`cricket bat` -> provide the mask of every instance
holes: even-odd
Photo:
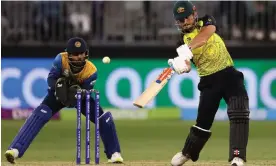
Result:
[[[137,99],[133,102],[134,106],[141,108],[142,108],[152,100],[162,89],[167,83],[170,78],[171,78],[174,73],[174,70],[171,68],[165,68],[161,74],[160,74],[156,80],[151,83]]]

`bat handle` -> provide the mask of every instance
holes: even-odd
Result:
[[[169,60],[168,63],[169,66],[172,67],[172,61]]]
[[[168,62],[170,68],[173,70],[174,73],[176,71],[174,69],[171,61]]]

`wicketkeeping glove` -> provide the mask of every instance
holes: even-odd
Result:
[[[77,96],[76,98],[77,91],[81,89],[82,88],[78,85],[71,85],[73,86],[69,87],[68,91],[68,95],[66,103],[66,106],[70,108],[75,107],[77,103]],[[82,99],[84,96],[83,94]]]
[[[61,103],[65,104],[67,100],[68,88],[67,79],[64,77],[60,78],[59,78],[56,83],[55,88],[55,93],[56,99],[60,101]]]
[[[64,78],[59,78],[57,81],[55,89],[55,93],[56,99],[60,101],[61,103],[67,107],[75,107],[76,105],[76,94],[78,89],[80,89],[82,88],[78,85],[69,85],[67,78],[62,77]]]
[[[69,69],[70,70],[67,69],[65,70],[64,70],[63,74],[66,78],[67,82],[69,86],[78,84],[78,82],[76,78],[73,74],[71,70]]]

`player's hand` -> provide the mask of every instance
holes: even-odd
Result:
[[[177,57],[173,59],[170,59],[168,60],[168,64],[172,67],[177,74],[181,74],[187,72],[189,72],[191,68],[186,64],[186,60],[182,57],[178,57],[180,56]]]
[[[179,56],[180,57],[181,57],[186,60],[188,60],[192,59],[193,55],[193,54],[187,44],[186,44],[179,46],[176,50]]]
[[[68,85],[69,86],[78,84],[78,82],[76,78],[73,74],[71,70],[65,69],[63,73],[63,74],[65,77],[67,81]]]

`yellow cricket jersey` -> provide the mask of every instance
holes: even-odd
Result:
[[[227,67],[234,66],[233,61],[226,47],[224,42],[220,36],[216,33],[214,33],[208,40],[206,44],[198,48],[192,50],[193,55],[193,59],[192,60],[196,67],[198,72],[199,76],[206,76],[217,72],[226,68]],[[206,15],[205,17],[199,18],[199,20],[196,27],[192,32],[184,34],[183,38],[184,44],[188,44],[192,41],[195,36],[199,34],[201,27],[211,25],[215,25],[215,19],[211,16]]]
[[[92,81],[94,80],[92,79],[97,72],[97,68],[96,67],[92,62],[88,61],[87,61],[84,67],[79,73],[75,74],[74,74],[76,78],[78,81],[78,82],[82,83],[87,80]],[[62,52],[61,54],[60,52],[61,60],[62,67],[62,71],[63,73],[65,69],[70,69],[69,63],[68,60],[68,53],[66,52]]]

